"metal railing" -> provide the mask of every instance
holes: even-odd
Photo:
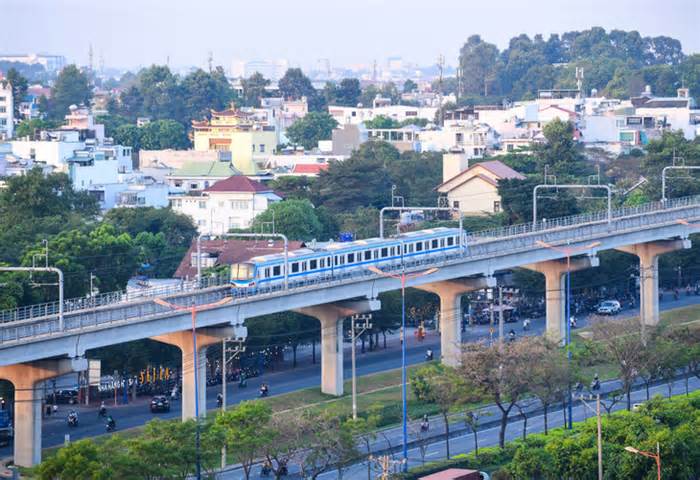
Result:
[[[607,224],[607,211],[559,218],[534,225],[530,223],[470,233],[465,251],[436,255],[406,262],[406,270],[418,269],[427,266],[442,266],[470,260],[536,248],[536,240],[555,241],[571,239],[571,228],[582,229],[575,234],[576,240],[599,237],[603,234],[642,229],[646,226],[667,224],[689,216],[682,210],[692,206],[699,209],[692,214],[700,219],[700,195],[663,202],[654,202],[634,207],[625,207],[614,210],[611,224]],[[302,280],[290,280],[288,292],[280,285],[259,286],[251,289],[229,289],[229,280],[226,276],[203,277],[201,281],[184,281],[176,285],[146,289],[135,292],[114,292],[64,301],[65,331],[163,314],[167,311],[148,300],[155,297],[174,296],[173,302],[185,305],[210,303],[226,296],[232,296],[239,301],[296,293],[305,290],[331,287],[375,277],[374,273],[364,269]],[[53,318],[58,313],[58,301],[0,312],[0,343],[15,341],[34,336],[58,333],[57,321]],[[401,265],[383,267],[386,271],[399,270]]]

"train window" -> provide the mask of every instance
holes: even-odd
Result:
[[[447,237],[447,245],[449,246],[453,246],[454,244],[454,237]]]
[[[278,265],[273,267],[273,276],[279,276],[281,273],[281,266]]]
[[[314,270],[317,269],[318,265],[318,261],[314,259],[309,261],[309,268],[310,270]]]
[[[270,278],[270,268],[268,267],[264,269],[264,278]]]
[[[340,256],[336,256],[336,260],[335,261],[336,265],[344,265],[345,263],[345,255],[338,255]]]
[[[388,247],[387,249],[386,247],[381,249],[381,257],[384,258],[388,256]]]
[[[299,263],[301,263],[302,271],[307,271],[307,262],[305,261],[301,262]]]
[[[372,251],[370,250],[368,250],[364,252],[364,260],[371,260],[372,256]]]
[[[295,262],[291,264],[291,271],[292,273],[296,273],[299,272],[299,263],[297,262]]]
[[[440,241],[440,246],[441,248],[445,247],[445,238],[441,238]]]
[[[355,259],[355,254],[353,253],[351,253],[347,255],[347,262],[350,263],[354,263]]]
[[[433,249],[437,249],[438,247],[438,241],[437,239],[433,239],[431,243],[431,248]]]
[[[380,258],[379,255],[379,251],[380,250],[377,249],[373,250],[373,258],[376,259]]]
[[[419,252],[423,250],[423,242],[417,242],[415,247],[417,252]]]
[[[325,258],[323,258],[319,260],[319,265],[321,269],[325,268]]]
[[[253,278],[254,270],[254,266],[250,264],[243,263],[239,264],[235,264],[231,265],[231,280],[250,280]]]
[[[429,250],[430,248],[430,242],[428,241],[423,242],[425,243],[425,250]]]

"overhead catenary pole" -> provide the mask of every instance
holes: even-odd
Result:
[[[15,272],[45,272],[56,273],[58,277],[59,296],[58,305],[59,310],[58,314],[59,326],[58,331],[64,331],[64,276],[62,270],[54,267],[0,267],[0,271]]]
[[[662,197],[661,199],[664,204],[667,200],[666,193],[666,172],[669,170],[700,170],[700,166],[694,165],[696,166],[675,165],[671,166],[667,166],[662,169]]]
[[[541,189],[604,189],[607,193],[607,222],[611,224],[612,218],[612,189],[609,185],[587,184],[545,184],[536,185],[533,189],[533,227],[537,227],[537,192]]]
[[[385,211],[396,211],[400,212],[417,210],[430,211],[446,211],[457,212],[459,215],[459,229],[460,233],[459,238],[460,255],[464,252],[466,245],[466,241],[463,228],[463,213],[459,208],[451,207],[398,207],[392,206],[390,207],[384,207],[380,210],[379,225],[379,234],[380,238],[384,239],[384,224],[383,220]]]

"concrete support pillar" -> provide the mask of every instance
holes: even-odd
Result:
[[[9,366],[0,367],[0,377],[13,383],[15,389],[14,406],[14,463],[19,466],[26,467],[31,467],[41,462],[42,440],[41,436],[42,416],[42,393],[38,384],[52,378],[76,371],[82,371],[87,369],[87,361],[83,359],[63,359],[59,360],[47,360]]]
[[[371,300],[367,301],[345,302],[304,307],[294,311],[318,319],[321,324],[321,392],[330,395],[339,396],[343,395],[343,385],[344,381],[343,370],[343,319],[355,314],[365,313],[380,309],[380,304],[378,300]]]
[[[196,340],[197,350],[197,380],[195,384],[194,338],[191,330],[181,331],[153,337],[152,340],[176,346],[182,351],[182,390],[181,394],[182,402],[182,421],[196,417],[197,408],[200,417],[206,417],[206,353],[207,347],[234,335],[233,328],[204,328],[197,330]]]
[[[640,320],[643,325],[656,326],[659,322],[658,279],[658,260],[660,255],[670,252],[678,250],[691,248],[691,242],[688,238],[684,240],[666,240],[637,244],[618,248],[618,250],[636,255],[639,259],[640,283]]]
[[[461,332],[462,313],[461,304],[461,297],[468,292],[496,286],[495,277],[481,277],[479,278],[469,278],[424,284],[415,288],[438,295],[440,303],[441,360],[443,364],[454,367],[458,366],[460,362],[462,337]]]
[[[524,268],[544,274],[545,278],[546,327],[546,335],[549,339],[563,344],[565,342],[566,330],[566,289],[565,281],[567,270],[571,272],[599,266],[599,259],[596,255],[584,257],[571,258],[568,268],[566,259],[540,262],[535,264],[523,265]]]

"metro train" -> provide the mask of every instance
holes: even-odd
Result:
[[[389,238],[373,238],[348,242],[331,242],[290,251],[288,253],[288,280],[290,284],[309,279],[332,279],[354,271],[366,269],[370,266],[380,268],[386,266],[399,265],[406,259],[438,257],[456,253],[461,249],[466,250],[466,241],[464,233],[457,228],[439,227],[405,233]],[[283,285],[285,276],[285,259],[284,252],[254,257],[245,262],[231,265],[231,283],[234,288],[251,288],[261,286]]]

